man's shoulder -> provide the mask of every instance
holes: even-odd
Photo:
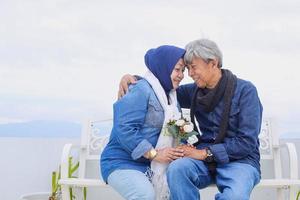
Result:
[[[245,96],[245,95],[252,98],[256,96],[258,96],[258,92],[256,86],[250,81],[238,78],[237,80],[237,84],[235,94],[237,96]]]
[[[245,80],[240,78],[237,78],[237,88],[242,89],[240,90],[247,89],[256,89],[255,85],[250,81],[249,80]]]

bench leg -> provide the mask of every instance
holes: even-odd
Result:
[[[297,193],[299,189],[299,188],[295,186],[291,186],[289,190],[289,194],[290,200],[296,200]]]
[[[62,200],[72,200],[70,199],[69,186],[66,186],[62,185],[61,187],[62,195]]]
[[[277,200],[284,200],[284,188],[278,188],[277,191]]]

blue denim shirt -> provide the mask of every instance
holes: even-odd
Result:
[[[150,165],[150,161],[143,157],[144,154],[156,145],[164,120],[164,111],[149,83],[144,79],[137,81],[137,84],[130,86],[129,91],[123,98],[114,103],[113,110],[114,114],[113,127],[111,134],[110,139],[101,156],[101,171],[103,179],[107,182],[107,179],[110,173],[118,169],[133,169],[145,172]]]
[[[240,79],[238,79],[237,84],[232,101],[231,110],[230,112],[228,129],[223,143],[217,144],[212,144],[219,132],[219,127],[224,106],[224,102],[223,98],[212,112],[208,113],[196,108],[195,112],[195,116],[200,127],[200,129],[203,134],[202,139],[202,143],[197,146],[198,149],[209,147],[214,155],[215,161],[219,164],[224,164],[233,161],[250,164],[256,168],[260,173],[260,163],[259,142],[258,135],[260,132],[262,117],[262,111],[263,109],[255,87],[251,82]],[[193,94],[197,84],[187,84],[180,86],[177,90],[177,95],[181,108],[190,108]]]

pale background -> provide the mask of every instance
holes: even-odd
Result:
[[[218,43],[224,54],[224,66],[242,78],[252,81],[257,87],[264,109],[264,115],[278,122],[280,133],[300,138],[299,130],[300,102],[299,64],[300,48],[300,0],[251,0],[237,1],[165,0],[106,0],[0,0],[0,124],[41,120],[54,120],[80,123],[84,118],[110,118],[112,114],[112,104],[116,98],[120,77],[126,73],[142,75],[145,71],[143,57],[146,50],[164,44],[171,44],[183,47],[189,41],[204,37],[214,40]],[[1,199],[13,200],[26,193],[46,191],[50,191],[51,172],[57,169],[63,144],[70,142],[79,142],[79,138],[45,138],[41,134],[40,138],[0,138],[0,183]],[[254,199],[274,199],[274,192],[263,192],[260,198],[253,196]],[[299,138],[296,143],[299,152]],[[28,134],[28,130],[24,128],[24,133]],[[40,134],[46,130],[41,129]],[[186,82],[192,81],[186,78]]]
[[[299,126],[300,104],[299,60],[300,50],[300,1],[288,0],[210,1],[188,0],[184,1],[178,0],[167,1],[163,0],[114,0],[110,1],[88,0],[49,0],[45,1],[29,0],[0,0],[0,123],[19,122],[34,120],[59,120],[79,122],[86,117],[97,118],[108,118],[112,116],[112,103],[116,100],[119,78],[126,73],[142,75],[145,71],[143,57],[146,50],[164,44],[171,44],[183,47],[189,41],[204,37],[214,40],[218,43],[224,54],[224,66],[242,78],[252,81],[257,87],[264,109],[264,115],[278,120],[281,133],[297,134]],[[186,82],[192,81],[188,78]]]

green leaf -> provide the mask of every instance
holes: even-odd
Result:
[[[179,128],[175,125],[170,125],[168,128],[168,132],[174,137],[178,137],[179,133]]]
[[[73,191],[71,187],[69,189],[70,200],[74,199],[73,198]]]
[[[56,183],[56,173],[54,170],[52,173],[52,193],[55,193],[57,188]]]
[[[175,125],[176,120],[175,122],[175,120],[171,120],[166,124],[169,125]]]
[[[72,157],[69,157],[68,162],[68,177],[69,179],[72,175],[71,173],[72,163]]]
[[[193,132],[190,132],[186,135],[189,137],[193,135],[196,135],[199,134],[195,131],[191,131]]]
[[[71,168],[71,175],[77,170],[79,166],[79,162],[77,162],[75,166]]]
[[[58,177],[56,182],[57,184],[57,190],[61,191],[59,190],[61,190],[61,186],[62,185],[58,184],[58,182],[61,178],[61,167],[59,164]]]
[[[87,196],[87,188],[85,187],[83,188],[84,200],[86,200]]]

